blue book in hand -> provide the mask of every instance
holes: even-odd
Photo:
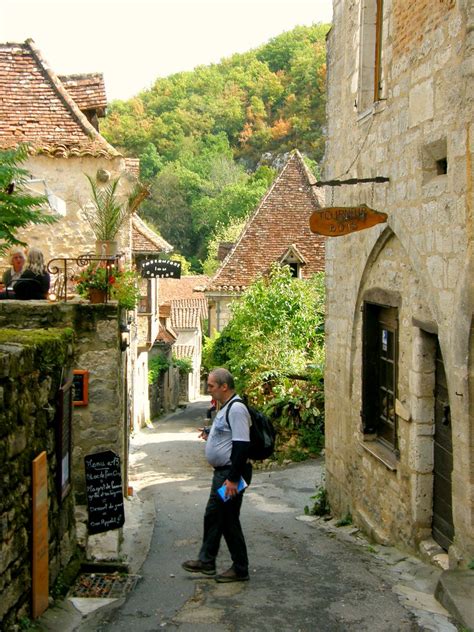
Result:
[[[226,487],[224,483],[217,491],[224,502],[231,500],[231,496],[226,496]],[[241,492],[248,486],[245,480],[241,476],[237,490],[239,494]]]

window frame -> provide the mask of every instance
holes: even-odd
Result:
[[[362,407],[361,414],[363,435],[367,439],[375,439],[399,456],[398,443],[398,419],[395,410],[395,404],[397,396],[398,376],[398,354],[399,340],[398,307],[365,301],[363,305],[362,386]],[[383,331],[388,332],[385,350],[382,340]],[[391,377],[389,373],[387,366],[391,366]],[[385,399],[385,410],[381,407]],[[389,343],[391,333],[391,346]]]

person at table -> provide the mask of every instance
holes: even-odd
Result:
[[[11,267],[3,273],[2,282],[5,288],[9,288],[13,287],[16,281],[20,278],[25,266],[26,261],[26,257],[24,251],[20,248],[15,248],[11,253],[10,257],[10,261]]]
[[[36,248],[30,248],[28,253],[27,260],[24,270],[20,278],[16,283],[14,288],[15,298],[22,300],[31,300],[46,299],[50,285],[50,276],[46,269],[42,252]]]

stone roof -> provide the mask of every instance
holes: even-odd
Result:
[[[88,120],[56,74],[51,70],[33,41],[29,39],[23,44],[10,43],[0,44],[0,149],[14,148],[20,143],[28,143],[32,153],[64,157],[73,156],[101,156],[109,158],[121,155],[100,134]]]
[[[90,74],[60,75],[58,77],[69,93],[75,102],[83,112],[93,110],[95,110],[99,116],[104,116],[107,102],[104,79],[101,73]]]
[[[165,303],[173,300],[186,299],[204,299],[207,304],[207,300],[202,293],[210,278],[204,275],[192,275],[190,276],[184,276],[179,279],[160,279],[159,284],[159,291],[160,303]]]
[[[134,215],[132,219],[132,248],[134,254],[153,254],[159,252],[169,252],[173,250],[172,246],[158,234],[148,227],[138,215]]]
[[[324,270],[325,252],[325,237],[310,232],[309,221],[311,214],[322,206],[322,194],[310,185],[316,181],[306,167],[299,151],[293,151],[282,170],[248,221],[236,243],[206,287],[206,292],[240,293],[255,280],[258,275],[268,273],[272,263],[282,261],[289,249],[298,254],[302,261],[302,277],[307,278],[316,272]]]

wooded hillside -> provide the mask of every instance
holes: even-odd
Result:
[[[151,183],[152,196],[143,206],[143,216],[198,269],[207,255],[208,245],[224,225],[242,222],[255,207],[273,179],[275,159],[297,147],[315,170],[324,150],[325,94],[325,38],[329,25],[316,24],[308,27],[298,27],[271,40],[265,45],[243,54],[236,54],[218,63],[156,80],[154,86],[130,100],[113,102],[101,131],[112,144],[130,156],[141,157],[141,178]]]

